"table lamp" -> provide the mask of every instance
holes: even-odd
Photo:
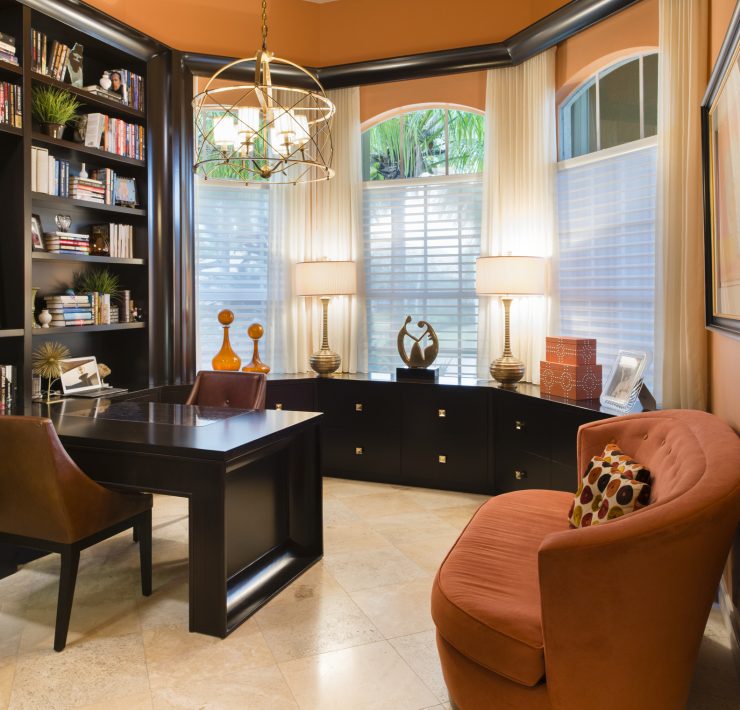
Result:
[[[510,344],[510,308],[513,296],[540,295],[544,294],[545,278],[545,259],[540,257],[526,256],[508,256],[499,256],[481,257],[476,260],[476,292],[480,295],[499,295],[504,305],[505,319],[505,327],[504,350],[502,356],[492,362],[490,366],[491,376],[503,385],[511,387],[521,380],[525,373],[525,364],[512,354]]]
[[[329,375],[337,370],[341,363],[341,356],[330,349],[328,341],[328,307],[331,296],[342,295],[352,295],[356,293],[357,283],[356,264],[352,261],[324,261],[301,262],[296,265],[295,280],[296,294],[300,296],[320,296],[323,313],[323,327],[321,349],[310,356],[309,361],[312,369],[321,376]]]

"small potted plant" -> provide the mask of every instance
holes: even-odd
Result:
[[[66,126],[78,118],[78,111],[82,104],[76,97],[66,90],[48,86],[38,86],[33,88],[32,105],[33,117],[41,123],[41,131],[54,138],[61,139]]]

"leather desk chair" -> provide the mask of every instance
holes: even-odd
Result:
[[[215,407],[257,410],[261,411],[265,409],[266,395],[266,376],[261,373],[225,372],[221,371],[200,371],[198,375],[188,398],[185,404]]]
[[[103,487],[84,474],[66,453],[49,419],[40,417],[2,416],[0,424],[0,542],[61,554],[61,566],[54,645],[56,652],[65,648],[81,550],[133,527],[139,537],[142,593],[149,597],[152,586],[152,495],[115,492]]]

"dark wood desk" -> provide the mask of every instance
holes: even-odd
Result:
[[[223,638],[268,600],[323,556],[321,481],[319,465],[319,414],[293,411],[242,412],[161,403],[70,400],[52,406],[36,405],[37,413],[50,416],[68,453],[88,475],[100,482],[118,487],[187,497],[189,501],[189,557],[190,630]]]

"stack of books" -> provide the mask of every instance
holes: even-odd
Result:
[[[46,251],[53,253],[64,254],[69,254],[90,255],[90,243],[88,235],[68,232],[55,231],[44,234],[44,240]]]
[[[47,37],[45,34],[32,29],[32,63],[31,70],[37,73],[47,74]]]
[[[85,147],[102,148],[102,149],[122,156],[138,160],[145,160],[145,132],[143,126],[128,123],[120,119],[110,117],[101,113],[89,113],[85,135]]]
[[[122,103],[124,99],[121,94],[105,89],[98,85],[83,86],[84,90],[94,95],[116,102]]]
[[[10,414],[16,393],[16,367],[12,365],[6,365],[0,364],[0,414]]]
[[[50,155],[48,149],[32,146],[32,190],[41,193],[63,197],[69,197],[69,181],[70,163],[66,160],[57,160],[54,156]]]
[[[120,323],[119,316],[119,307],[115,305],[110,305],[110,323]]]
[[[0,82],[0,122],[13,126],[17,128],[22,128],[22,91],[21,86],[8,82]]]
[[[114,205],[114,189],[116,177],[116,173],[111,168],[105,168],[103,169],[93,170],[90,174],[91,179],[99,180],[103,185],[104,189],[105,204]]]
[[[93,311],[91,301],[88,296],[71,296],[63,295],[61,296],[55,296],[45,297],[46,307],[52,316],[51,327],[64,327],[88,325],[94,324]]]
[[[4,33],[0,32],[0,60],[10,63],[17,66],[19,65],[19,61],[16,55],[16,41],[14,37]]]
[[[105,190],[102,181],[86,178],[88,179],[73,176],[69,178],[69,196],[74,199],[88,201],[103,204],[105,203]]]
[[[104,243],[108,245],[108,252],[109,256],[119,258],[133,258],[133,226],[122,224],[101,224],[91,226],[91,243]]]

